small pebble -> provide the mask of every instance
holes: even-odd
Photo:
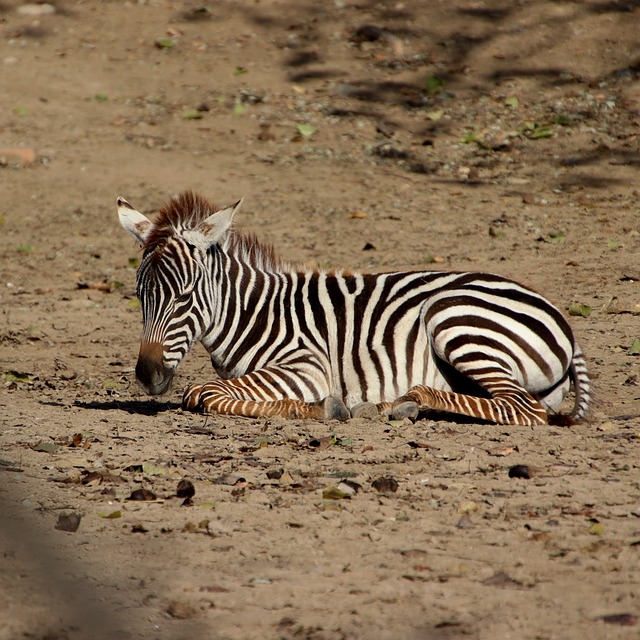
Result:
[[[52,14],[56,12],[56,8],[51,4],[44,3],[42,4],[34,4],[27,4],[19,6],[16,10],[18,14],[26,16],[37,16],[48,15]]]

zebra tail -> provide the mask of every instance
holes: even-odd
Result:
[[[570,373],[574,387],[575,400],[573,409],[570,415],[570,419],[574,422],[580,421],[587,415],[591,399],[591,385],[585,358],[581,350],[577,346],[570,366]]]
[[[569,369],[569,375],[574,387],[574,393],[575,399],[572,411],[568,414],[550,414],[548,417],[549,424],[560,426],[570,426],[582,421],[588,413],[591,400],[591,386],[586,361],[583,354],[580,349],[576,347],[574,353]]]

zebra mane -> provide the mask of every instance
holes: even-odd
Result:
[[[160,209],[150,233],[143,247],[143,253],[153,252],[160,256],[161,250],[171,238],[181,235],[183,231],[196,228],[198,224],[220,209],[202,196],[192,191],[187,190],[174,197]],[[232,229],[222,247],[226,253],[235,257],[244,263],[263,270],[280,272],[290,270],[290,266],[276,255],[274,248],[270,245],[261,243],[253,233],[246,233],[236,229]]]

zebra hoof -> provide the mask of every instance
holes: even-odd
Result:
[[[202,389],[202,385],[190,385],[184,391],[182,399],[182,409],[190,411],[197,411],[201,409],[200,404],[200,396]]]
[[[412,401],[403,401],[393,406],[391,414],[391,418],[394,420],[403,420],[407,418],[414,420],[417,418],[419,411],[419,407],[417,403]]]
[[[372,420],[379,418],[379,412],[375,404],[370,402],[364,402],[358,404],[351,408],[350,414],[352,418],[362,418]]]
[[[352,416],[344,403],[341,399],[329,395],[324,401],[324,418],[328,420],[333,420],[346,421]]]

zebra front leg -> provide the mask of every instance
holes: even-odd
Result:
[[[391,416],[398,420],[406,417],[415,418],[420,410],[433,410],[458,414],[489,421],[498,424],[506,424],[526,426],[547,424],[547,412],[534,397],[512,380],[507,382],[508,390],[495,391],[491,398],[483,398],[452,392],[444,391],[421,385],[412,388],[394,403]]]
[[[309,403],[300,400],[292,399],[265,400],[261,401],[239,397],[239,389],[233,385],[234,380],[227,381],[218,381],[201,385],[190,385],[183,394],[182,407],[186,410],[206,413],[250,417],[265,417],[280,416],[288,418],[333,419],[343,421],[349,418],[350,414],[341,400],[329,395],[323,402]]]

